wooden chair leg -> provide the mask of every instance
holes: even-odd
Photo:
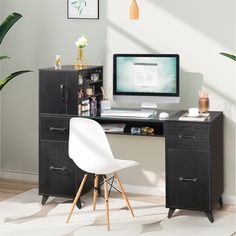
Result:
[[[94,186],[93,201],[93,209],[95,212],[97,199],[98,192],[97,188],[98,188],[99,175],[96,175],[94,179]]]
[[[104,189],[105,195],[105,199],[106,215],[107,223],[108,231],[110,231],[110,223],[109,214],[109,210],[108,195],[108,183],[107,176],[105,176],[105,184]]]
[[[134,214],[130,204],[127,196],[122,185],[121,181],[120,181],[118,176],[117,173],[114,173],[114,176],[117,183],[122,193],[122,196],[124,200],[126,203],[126,204],[132,215],[134,218]]]
[[[87,174],[85,174],[79,188],[75,198],[73,202],[72,207],[71,207],[69,215],[67,219],[66,223],[68,223],[73,212],[75,206],[80,196],[82,191],[87,178]]]

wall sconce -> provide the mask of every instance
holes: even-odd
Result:
[[[139,10],[138,5],[136,1],[137,0],[132,0],[129,11],[129,18],[133,20],[138,20],[139,18]]]

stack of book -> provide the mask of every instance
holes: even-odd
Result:
[[[184,113],[180,118],[179,116],[179,120],[186,121],[204,121],[208,119],[210,115],[209,113],[199,113],[199,115],[197,116],[189,116],[189,115],[188,113]]]
[[[124,133],[125,123],[119,123],[117,124],[113,123],[111,124],[101,124],[103,128],[103,130],[107,133]]]

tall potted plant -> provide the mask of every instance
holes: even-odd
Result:
[[[1,23],[0,28],[0,46],[5,36],[10,29],[22,16],[21,14],[17,13],[12,13]],[[31,72],[30,70],[21,70],[23,71],[18,71],[11,74],[4,79],[0,79],[0,92],[6,84],[11,80],[17,76],[18,76],[24,73]],[[7,59],[11,58],[5,55],[1,56],[0,54],[0,60]]]
[[[220,54],[229,58],[235,61],[236,61],[236,56],[232,54],[221,52]]]

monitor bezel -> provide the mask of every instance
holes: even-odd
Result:
[[[178,97],[180,96],[179,91],[179,55],[177,54],[113,54],[113,96],[117,96],[116,97],[120,95],[129,96],[138,96],[149,97],[147,96],[154,97]],[[172,57],[176,58],[176,92],[174,93],[149,93],[131,92],[118,92],[117,89],[117,72],[116,74],[117,66],[117,58],[120,57]]]

